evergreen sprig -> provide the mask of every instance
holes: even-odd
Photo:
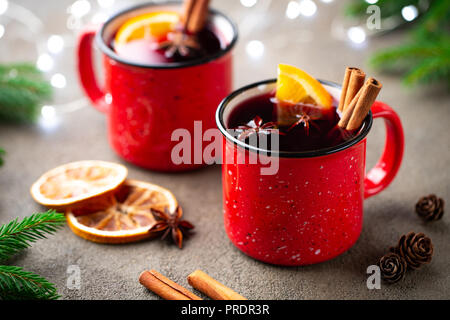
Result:
[[[450,87],[450,1],[446,0],[431,0],[427,11],[423,13],[415,25],[410,35],[409,40],[403,44],[382,50],[377,52],[370,58],[369,62],[374,68],[386,71],[401,71],[404,75],[403,82],[407,85],[412,85],[420,83],[445,83]],[[379,0],[376,4],[380,9],[382,17],[396,14],[399,15],[403,7],[407,5],[414,5],[419,6],[420,3],[416,0],[401,0],[397,1]],[[357,0],[347,9],[351,14],[362,15],[369,4],[363,0]]]
[[[27,63],[15,63],[17,64],[0,65],[0,120],[8,122],[32,122],[36,120],[43,102],[51,98],[52,87],[44,78],[42,73],[33,64]]]
[[[0,226],[0,260],[5,260],[22,250],[30,247],[32,243],[39,239],[46,238],[46,234],[51,234],[61,228],[65,221],[64,214],[56,213],[53,209],[43,213],[37,213],[25,218],[20,222],[16,219],[4,225]],[[59,297],[55,286],[44,278],[38,275],[16,266],[12,266],[0,265],[0,299],[56,299]]]
[[[51,300],[58,299],[59,297],[55,286],[44,278],[31,272],[26,271],[19,267],[15,266],[10,266],[0,265],[0,300],[31,300],[42,299]]]
[[[35,213],[28,217],[26,217],[20,222],[16,219],[0,227],[0,260],[5,260],[22,250],[30,247],[32,243],[39,239],[47,238],[45,234],[51,234],[58,230],[65,223],[65,218],[63,214],[57,213],[53,210],[42,213]]]
[[[4,149],[0,148],[0,166],[2,166],[4,162],[3,157],[5,154],[6,153]]]

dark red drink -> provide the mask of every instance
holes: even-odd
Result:
[[[336,146],[355,136],[355,133],[342,129],[337,126],[341,116],[337,113],[336,103],[333,103],[333,107],[325,109],[314,105],[306,104],[300,104],[288,106],[283,106],[290,109],[296,115],[293,119],[292,123],[283,125],[278,122],[278,111],[277,102],[274,96],[274,92],[270,92],[255,96],[244,101],[234,108],[228,120],[227,128],[236,128],[249,124],[256,117],[260,117],[263,123],[275,122],[275,127],[279,130],[279,145],[281,151],[307,151],[318,150],[331,147]],[[278,133],[267,133],[270,134],[278,134]]]

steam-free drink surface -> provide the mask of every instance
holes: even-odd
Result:
[[[244,101],[237,105],[231,113],[226,127],[234,129],[247,124],[256,116],[263,118],[263,123],[274,122],[278,124],[279,134],[279,146],[280,151],[313,151],[337,146],[354,137],[358,131],[352,132],[339,128],[337,124],[341,118],[337,112],[336,103],[333,103],[333,107],[325,109],[313,105],[305,104],[294,105],[299,114],[306,115],[309,119],[309,129],[306,128],[306,124],[302,122],[295,125],[280,125],[277,119],[277,103],[273,92],[256,96]],[[250,140],[247,138],[244,140],[248,143]]]
[[[207,57],[213,55],[222,50],[225,46],[218,37],[209,27],[206,27],[195,35],[199,48],[189,48],[189,55],[183,56],[177,53],[172,57],[167,57],[165,49],[159,49],[158,45],[167,40],[167,37],[162,38],[157,40],[153,39],[145,39],[147,38],[133,40],[119,46],[114,46],[114,38],[110,42],[110,46],[120,57],[133,62],[147,64],[168,64],[173,63],[186,62]]]

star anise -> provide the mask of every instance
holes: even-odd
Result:
[[[171,32],[167,35],[168,40],[161,42],[156,49],[163,50],[167,58],[172,58],[177,55],[183,57],[187,57],[197,53],[202,49],[195,35],[188,34],[184,30],[180,29],[173,32]]]
[[[187,236],[190,230],[195,227],[189,222],[185,220],[181,220],[182,210],[180,206],[178,206],[174,213],[170,213],[165,207],[164,212],[156,209],[151,209],[154,216],[157,221],[150,229],[149,232],[156,233],[161,233],[162,235],[161,239],[165,239],[169,233],[171,233],[172,239],[177,246],[181,249],[182,248],[183,236]]]
[[[246,138],[253,134],[258,134],[262,133],[264,134],[277,133],[283,135],[283,133],[278,130],[278,125],[274,122],[269,122],[263,123],[263,119],[259,116],[255,116],[252,120],[245,125],[239,126],[235,129],[243,131],[239,134],[238,139],[244,142]]]
[[[317,113],[318,114],[311,112],[309,113],[304,112],[297,114],[296,117],[298,120],[290,126],[287,130],[288,132],[300,125],[303,124],[306,134],[307,135],[309,135],[310,125],[314,126],[317,130],[320,130],[320,127],[315,123],[313,121],[321,118],[321,114]]]

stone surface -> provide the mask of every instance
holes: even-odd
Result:
[[[154,299],[158,298],[139,285],[138,276],[143,269],[153,268],[189,289],[186,276],[198,267],[250,299],[450,299],[450,263],[449,212],[445,213],[442,220],[426,224],[414,213],[414,204],[422,196],[433,192],[450,203],[449,173],[450,153],[449,143],[450,99],[445,87],[404,88],[398,76],[374,73],[366,64],[369,54],[377,49],[396,44],[405,39],[402,31],[371,39],[362,45],[356,46],[332,36],[339,33],[342,16],[342,1],[327,4],[317,1],[318,10],[314,17],[299,17],[291,21],[284,16],[288,1],[260,1],[254,8],[245,8],[237,1],[213,1],[214,6],[222,10],[239,23],[241,37],[235,52],[235,87],[276,76],[276,63],[283,62],[299,66],[318,78],[340,82],[346,65],[360,66],[378,78],[384,85],[380,98],[395,108],[403,122],[406,139],[405,157],[398,176],[388,189],[366,201],[363,232],[356,245],[340,257],[318,265],[290,268],[267,265],[249,258],[233,247],[223,230],[220,167],[214,166],[188,173],[168,174],[147,171],[128,164],[130,178],[140,179],[162,185],[172,190],[185,210],[185,218],[196,224],[196,234],[186,242],[182,251],[163,241],[152,241],[123,245],[99,245],[77,237],[67,227],[48,239],[39,241],[30,249],[7,262],[41,274],[56,284],[64,299]],[[0,144],[7,152],[4,165],[0,170],[0,224],[42,209],[29,196],[29,187],[45,171],[63,163],[85,159],[99,159],[124,163],[110,148],[106,139],[105,116],[87,106],[77,111],[58,115],[59,123],[54,127],[0,125]],[[435,253],[431,264],[408,274],[404,281],[395,285],[382,285],[381,290],[368,290],[366,286],[366,268],[377,260],[403,234],[411,230],[429,235],[434,243]],[[46,22],[46,30],[49,34],[62,32],[67,15],[65,9],[71,1],[39,2],[29,0],[14,2],[28,7]],[[373,165],[380,154],[384,139],[383,124],[377,119],[368,139],[368,166]],[[72,291],[66,284],[69,278],[67,271],[69,265],[78,265],[81,271],[81,289]],[[266,46],[261,58],[251,58],[246,51],[249,40],[260,40]],[[0,61],[11,60],[15,53],[1,50]],[[79,90],[77,83],[67,83],[75,91]]]

